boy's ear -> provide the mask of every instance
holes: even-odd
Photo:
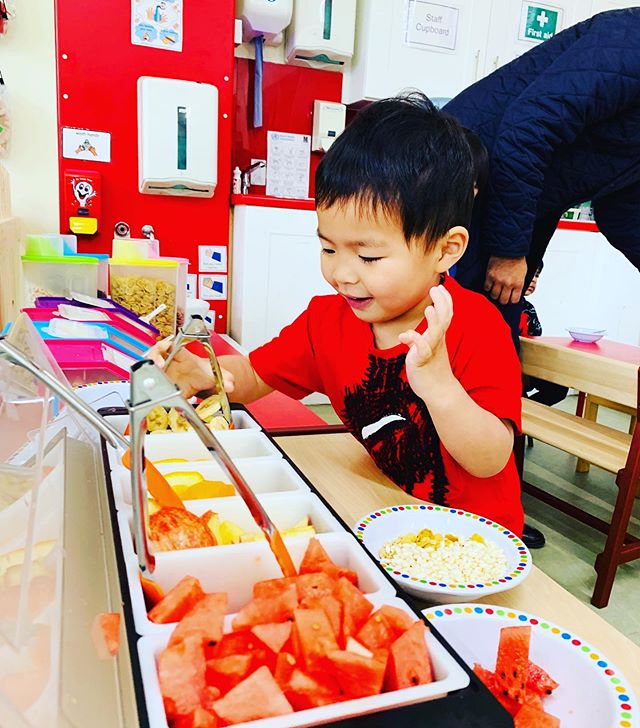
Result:
[[[439,242],[439,249],[440,253],[436,265],[437,271],[443,273],[449,270],[463,255],[468,245],[469,235],[467,229],[462,226],[455,226],[444,235]]]

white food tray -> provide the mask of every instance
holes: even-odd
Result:
[[[443,697],[452,691],[464,688],[469,684],[469,676],[431,633],[427,631],[426,638],[435,678],[432,683],[301,711],[286,715],[238,724],[238,728],[249,726],[253,728],[288,728],[319,725],[392,708],[396,708]],[[168,728],[157,673],[156,660],[168,641],[168,634],[143,636],[138,642],[138,649],[142,679],[150,728]],[[392,596],[379,594],[368,597],[376,609],[385,604],[393,605],[416,617],[405,602]],[[228,615],[225,620],[225,632],[231,631],[230,625],[233,615]],[[388,725],[394,724],[391,717]]]
[[[263,541],[243,544],[210,547],[158,553],[152,577],[166,592],[187,575],[197,578],[205,592],[227,592],[229,598],[228,611],[236,612],[252,599],[253,585],[259,581],[280,577],[282,573],[267,543]],[[350,569],[357,573],[360,589],[369,597],[386,595],[395,596],[395,588],[350,534],[343,532],[319,534],[318,539],[336,565]],[[139,570],[131,539],[121,537],[130,532],[126,514],[120,511],[118,518],[135,627],[138,634],[170,634],[176,624],[156,624],[148,619],[139,577]],[[294,537],[285,542],[297,569],[310,539],[303,537]]]
[[[309,492],[310,488],[304,480],[284,458],[235,459],[235,465],[255,493],[259,495],[271,493],[298,492]],[[180,472],[200,472],[206,480],[221,480],[230,483],[230,478],[213,460],[157,465],[158,470],[163,473]],[[111,476],[116,510],[131,509],[131,472],[122,466],[111,471]],[[200,500],[189,501],[188,510],[195,510],[192,506]],[[217,503],[221,498],[207,500],[209,504]],[[209,506],[215,510],[214,505]]]

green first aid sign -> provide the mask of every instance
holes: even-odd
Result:
[[[521,37],[523,40],[544,41],[549,39],[554,36],[559,29],[559,19],[560,11],[548,8],[530,5],[527,2],[523,8],[523,27],[521,27]]]

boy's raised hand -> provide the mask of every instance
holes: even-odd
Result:
[[[406,368],[408,381],[414,392],[424,399],[438,382],[443,382],[452,375],[445,340],[445,334],[451,322],[453,315],[453,304],[451,296],[443,285],[431,288],[430,293],[432,304],[425,309],[425,316],[428,325],[426,331],[422,335],[413,329],[399,334],[399,340],[410,347],[406,357]]]
[[[185,346],[175,356],[170,363],[165,373],[180,389],[185,397],[189,398],[200,392],[205,392],[212,389],[214,385],[214,381],[208,357],[200,357],[190,351]],[[167,337],[156,344],[146,352],[145,357],[152,360],[156,365],[164,370],[165,360],[171,348],[173,337]],[[225,391],[232,392],[234,388],[234,379],[232,374],[221,367]]]

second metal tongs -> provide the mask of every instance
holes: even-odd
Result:
[[[207,353],[212,372],[215,394],[219,397],[222,415],[226,421],[228,426],[232,428],[232,421],[230,404],[224,388],[223,378],[219,364],[211,343],[211,333],[207,328],[203,318],[197,314],[193,314],[186,325],[182,327],[173,342],[164,364],[165,371],[178,352],[190,343],[195,342],[199,343]]]
[[[146,419],[149,412],[157,406],[174,407],[182,413],[208,451],[231,479],[254,519],[265,535],[272,551],[284,575],[295,576],[297,571],[280,533],[222,445],[181,393],[178,387],[150,360],[143,360],[131,366],[131,398],[128,404],[130,414],[131,432],[132,473],[134,477],[134,514],[139,564],[142,570],[153,572],[155,560],[149,550],[147,538],[147,496],[144,475],[144,439],[146,431]],[[211,348],[211,353],[217,368],[217,361]]]

